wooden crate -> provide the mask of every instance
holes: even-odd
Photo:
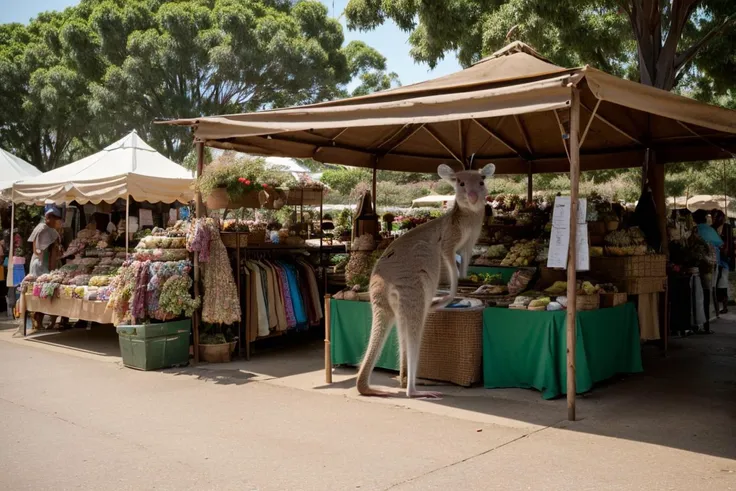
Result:
[[[641,256],[607,257],[592,257],[590,260],[590,267],[591,271],[596,271],[599,277],[605,281],[614,282],[626,280],[634,278],[658,278],[666,276],[666,255],[643,255]],[[627,290],[628,294],[632,292]]]
[[[666,276],[661,277],[643,278],[631,278],[615,282],[616,287],[621,291],[633,295],[664,292],[667,280]]]
[[[600,296],[600,307],[605,308],[614,307],[626,303],[628,299],[628,293],[601,293]]]

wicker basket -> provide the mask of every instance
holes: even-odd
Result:
[[[612,282],[637,278],[663,277],[666,276],[666,255],[644,255],[642,256],[612,257],[599,257],[591,258],[590,269],[596,271],[600,277]]]
[[[469,309],[443,310],[430,313],[427,319],[422,343],[418,373],[418,378],[449,382],[466,387],[481,381],[482,373],[482,346],[483,308]]]
[[[249,234],[244,232],[226,232],[219,235],[221,239],[226,248],[234,249],[239,247],[242,248],[247,248],[249,240]]]
[[[258,198],[258,193],[254,191],[245,194],[235,199],[231,199],[225,188],[215,188],[206,199],[206,207],[209,209],[228,209],[251,208],[259,208],[262,207]]]
[[[666,276],[662,277],[640,278],[632,278],[620,281],[616,283],[617,288],[622,291],[626,291],[629,295],[635,295],[653,293],[659,293],[664,291],[667,280]]]
[[[628,293],[604,293],[600,295],[600,308],[608,308],[618,306],[626,303],[628,299]]]
[[[290,188],[288,192],[287,205],[308,205],[317,206],[322,202],[323,188],[321,187],[304,187],[302,188]]]
[[[227,363],[231,361],[231,354],[235,349],[236,341],[220,344],[199,344],[199,357],[201,361],[212,363]]]
[[[266,229],[260,229],[254,230],[249,232],[247,236],[248,242],[251,246],[263,245],[266,241]]]
[[[595,294],[591,295],[576,295],[576,311],[586,311],[595,310],[599,309],[600,305],[600,294]]]

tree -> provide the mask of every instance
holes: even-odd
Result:
[[[638,80],[642,83],[667,90],[674,88],[694,67],[718,82],[713,89],[721,92],[734,85],[736,78],[736,60],[732,57],[736,43],[736,3],[732,0],[569,0],[450,0],[443,2],[392,0],[350,0],[345,11],[349,28],[371,29],[381,24],[388,18],[394,20],[400,28],[411,32],[410,41],[414,58],[434,66],[447,52],[456,51],[461,64],[467,66],[498,49],[511,40],[518,39],[527,42],[560,65],[572,66],[590,63],[606,71]]]
[[[327,8],[316,0],[293,1],[283,0],[86,0],[60,13],[41,14],[26,27],[14,24],[0,26],[0,143],[45,171],[96,149],[134,129],[153,146],[174,160],[181,161],[191,150],[189,129],[152,124],[156,119],[179,118],[248,111],[328,100],[348,94],[347,86],[354,78],[361,80],[356,93],[365,93],[397,84],[395,74],[386,73],[386,59],[364,43],[345,43],[341,24],[327,16]]]

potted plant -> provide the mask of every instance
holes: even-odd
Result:
[[[263,204],[264,192],[267,202],[270,191],[294,179],[285,172],[265,168],[263,159],[239,156],[233,152],[225,152],[222,156],[216,159],[204,169],[202,174],[195,183],[195,190],[201,193],[209,209],[260,208]]]
[[[200,333],[199,342],[199,357],[201,361],[213,363],[223,363],[231,361],[231,356],[234,351],[237,344],[237,337],[232,336],[229,329],[223,334],[221,325],[204,324],[204,330]]]

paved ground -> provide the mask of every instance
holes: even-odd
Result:
[[[543,401],[537,392],[520,390],[497,391],[443,388],[449,395],[439,402],[357,398],[352,387],[355,370],[339,369],[332,387],[324,386],[320,344],[259,355],[252,361],[160,372],[139,372],[122,367],[110,331],[73,331],[27,340],[11,338],[12,331],[0,331],[0,489],[62,490],[66,489],[327,490],[481,490],[736,489],[736,327],[720,323],[715,335],[674,341],[671,356],[663,360],[655,350],[646,349],[646,373],[602,386],[579,400],[580,421],[567,423],[564,400]],[[395,386],[395,382],[383,373],[376,381]]]

